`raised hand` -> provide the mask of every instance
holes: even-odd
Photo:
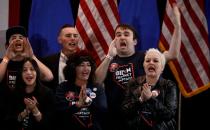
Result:
[[[173,16],[174,20],[173,18],[174,28],[175,26],[174,30],[173,35],[170,42],[170,46],[168,51],[164,51],[164,53],[163,53],[166,59],[166,61],[170,61],[169,60],[180,58],[177,56],[179,56],[181,45],[181,17],[180,12],[176,3],[173,3],[173,14],[174,14]]]
[[[114,39],[109,46],[108,55],[108,56],[112,57],[116,56],[117,52],[116,51],[116,46],[115,48],[116,44],[115,46],[116,42],[116,39]]]
[[[28,39],[29,38],[24,38],[23,41],[24,47],[24,51],[22,55],[22,56],[27,57],[32,57],[34,55],[33,52],[32,48]]]
[[[16,56],[16,55],[14,51],[14,43],[12,40],[11,42],[7,48],[5,55],[6,58],[7,56],[8,60],[14,59]]]
[[[175,25],[177,26],[181,26],[181,17],[179,9],[176,3],[173,3],[173,12],[175,16],[176,20],[175,21]]]

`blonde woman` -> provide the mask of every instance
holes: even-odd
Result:
[[[161,76],[165,66],[165,57],[161,52],[156,49],[149,49],[146,53],[143,65],[146,74],[138,79],[130,81],[129,86],[126,92],[125,98],[122,104],[122,111],[127,120],[127,124],[129,129],[136,130],[176,130],[176,125],[175,116],[177,108],[177,87],[175,83],[170,80],[164,79]]]

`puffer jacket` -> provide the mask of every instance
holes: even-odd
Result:
[[[128,88],[126,91],[125,98],[122,104],[122,114],[125,116],[127,125],[128,125],[129,129],[136,130],[176,130],[176,123],[175,118],[177,107],[177,96],[178,98],[177,88],[176,84],[170,80],[168,80],[161,78],[159,80],[156,84],[155,86],[152,86],[152,90],[159,90],[160,93],[157,97],[153,98],[141,103],[139,100],[140,94],[136,91],[140,88],[138,87],[142,87],[146,80],[145,81],[145,76],[135,80],[131,80],[128,84]]]

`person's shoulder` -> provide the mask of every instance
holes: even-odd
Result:
[[[159,80],[159,82],[160,86],[164,86],[168,88],[176,88],[176,86],[177,86],[175,82],[169,79],[166,79],[161,77]]]

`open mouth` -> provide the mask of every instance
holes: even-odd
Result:
[[[90,74],[87,72],[83,72],[82,75],[85,76]]]
[[[74,42],[72,42],[67,44],[70,46],[76,46],[76,43]]]
[[[82,72],[83,79],[84,78],[88,78],[90,73],[88,72]]]
[[[22,43],[17,43],[16,42],[15,47],[18,48],[22,47]]]
[[[155,70],[155,68],[151,66],[148,68],[149,73],[150,72],[154,72]]]
[[[32,81],[33,80],[33,76],[27,76],[26,79],[28,82]]]
[[[127,46],[125,42],[120,42],[120,47],[126,47]]]

